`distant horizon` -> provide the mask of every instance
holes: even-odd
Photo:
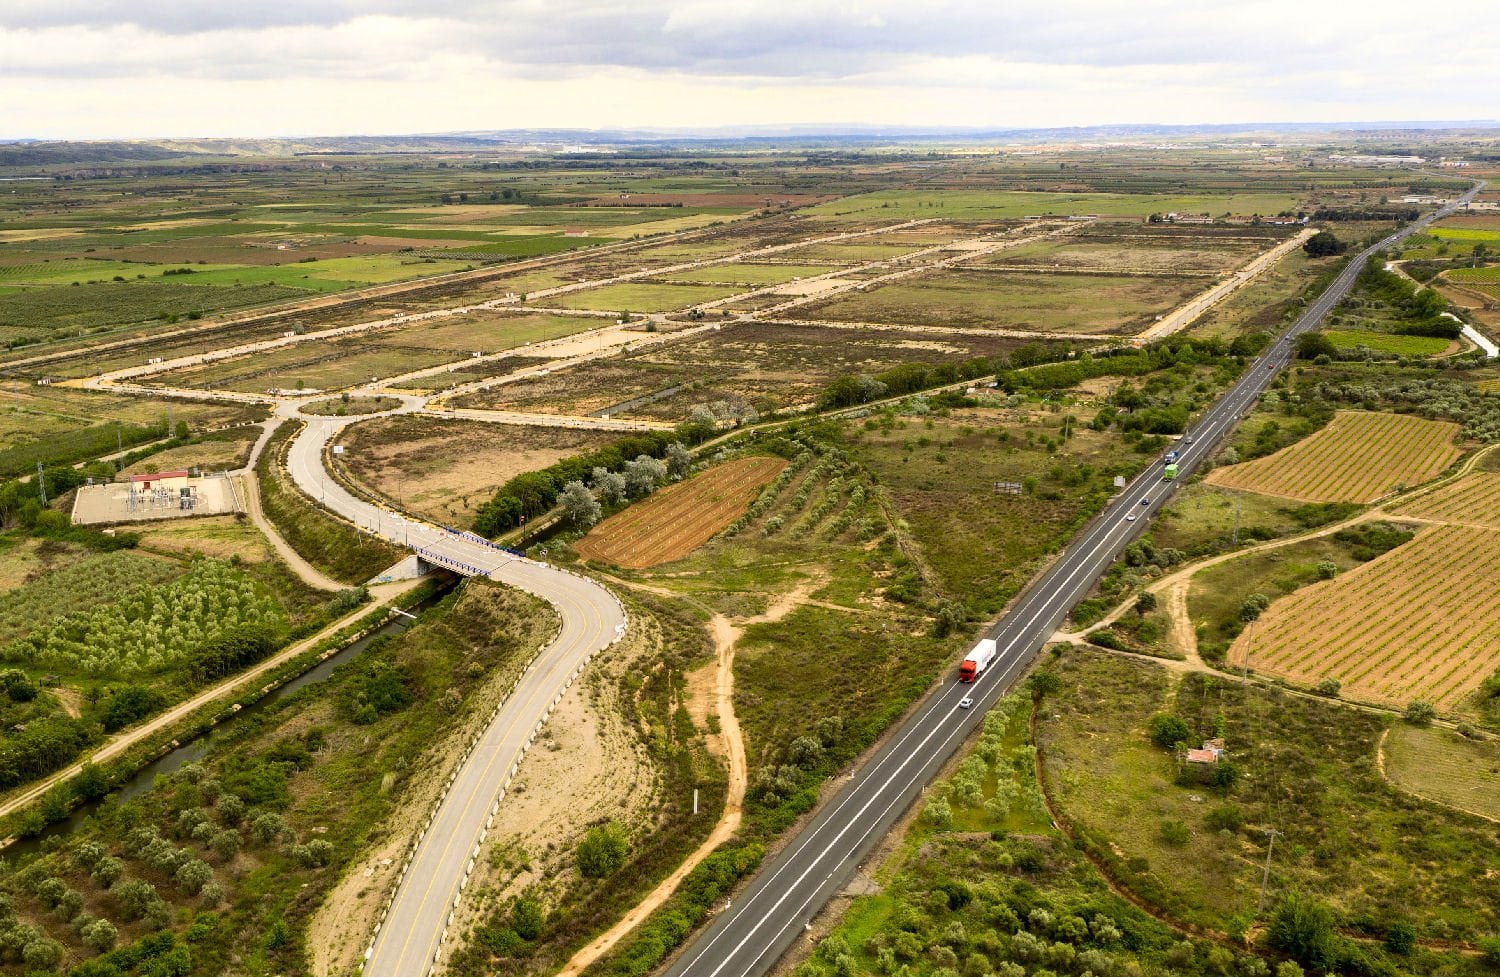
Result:
[[[1500,118],[1477,119],[1395,119],[1300,121],[1206,122],[1173,123],[1148,121],[1083,123],[1070,125],[934,125],[843,122],[726,124],[721,126],[534,126],[495,128],[472,127],[429,131],[378,131],[139,135],[107,137],[0,135],[0,145],[62,143],[136,143],[153,144],[200,141],[221,141],[454,140],[495,141],[533,137],[600,137],[600,141],[672,139],[704,140],[723,139],[877,138],[968,139],[1055,133],[1112,133],[1140,138],[1161,135],[1285,133],[1389,132],[1394,135],[1474,129],[1500,129]]]

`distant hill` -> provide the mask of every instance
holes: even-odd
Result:
[[[182,156],[184,152],[146,143],[106,142],[53,142],[28,141],[0,144],[0,167],[34,167],[52,165],[90,163],[118,163],[167,160]]]

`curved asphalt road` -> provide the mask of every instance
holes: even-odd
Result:
[[[997,640],[998,657],[974,685],[960,685],[952,673],[804,828],[698,936],[666,971],[667,977],[757,977],[769,971],[822,906],[842,889],[859,864],[982,720],[985,710],[1008,691],[1067,613],[1140,530],[1177,483],[1162,481],[1163,463],[1158,459],[1128,486],[988,633]],[[1452,211],[1450,206],[1392,235],[1353,258],[1335,281],[1187,433],[1179,460],[1180,477],[1185,477],[1199,466],[1292,356],[1294,337],[1316,326],[1352,285],[1369,255]],[[972,709],[959,706],[964,696],[973,696]],[[1482,183],[1466,193],[1460,202],[1472,199]]]
[[[620,638],[626,627],[626,613],[612,594],[593,580],[504,552],[477,537],[461,535],[406,518],[355,497],[329,476],[323,465],[323,449],[338,430],[352,418],[309,418],[307,428],[290,445],[287,465],[295,482],[310,496],[353,523],[417,552],[427,561],[473,576],[484,576],[517,587],[551,603],[561,616],[561,631],[538,655],[466,756],[414,850],[364,965],[365,977],[419,977],[430,972],[439,957],[448,926],[484,832],[524,752],[561,695],[592,655]]]

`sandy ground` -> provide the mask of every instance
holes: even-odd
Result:
[[[792,296],[812,296],[835,290],[839,288],[857,284],[857,280],[838,278],[826,278],[803,281],[792,282],[775,288],[773,294]]]

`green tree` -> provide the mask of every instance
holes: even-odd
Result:
[[[1153,743],[1164,749],[1175,749],[1179,743],[1191,742],[1192,732],[1186,722],[1179,717],[1167,714],[1158,714],[1151,717],[1148,723],[1149,734]]]
[[[1326,257],[1341,254],[1347,249],[1347,245],[1330,231],[1321,230],[1308,239],[1303,245],[1304,251],[1309,255],[1315,257]]]
[[[1248,622],[1256,620],[1270,604],[1270,598],[1263,594],[1257,593],[1252,593],[1244,599],[1241,605],[1239,616],[1242,621]]]
[[[563,510],[564,515],[573,525],[581,528],[590,526],[597,522],[602,515],[602,507],[588,487],[580,480],[572,480],[567,483],[558,497],[558,501]]]
[[[1416,931],[1410,923],[1398,920],[1388,927],[1385,937],[1385,946],[1391,953],[1401,956],[1408,956],[1416,947]]]
[[[1294,343],[1295,354],[1298,359],[1309,360],[1315,360],[1318,356],[1325,355],[1331,358],[1337,356],[1338,350],[1326,335],[1320,332],[1307,332],[1298,336]]]
[[[1155,593],[1148,591],[1142,591],[1138,596],[1135,603],[1135,610],[1138,615],[1142,617],[1156,610],[1158,606],[1158,599]]]

